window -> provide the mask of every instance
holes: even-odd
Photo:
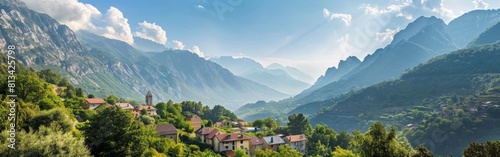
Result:
[[[243,141],[240,141],[240,144],[243,144]]]

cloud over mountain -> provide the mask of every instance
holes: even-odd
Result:
[[[335,13],[331,13],[328,9],[324,8],[323,11],[323,16],[329,20],[338,19],[342,21],[347,26],[349,26],[351,24],[352,16],[349,14]]]
[[[135,36],[150,40],[160,44],[165,44],[167,41],[167,36],[166,31],[162,29],[163,28],[155,23],[149,23],[146,21],[144,21],[138,24],[140,26],[140,30],[135,32],[134,33]]]

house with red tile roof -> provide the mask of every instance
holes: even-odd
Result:
[[[289,145],[293,148],[304,154],[306,153],[306,145],[307,139],[305,135],[303,134],[299,134],[301,135],[295,135],[285,136],[284,139],[285,143]]]
[[[243,149],[247,150],[247,154],[249,153],[250,141],[249,143],[250,137],[247,136],[243,134],[238,133],[234,133],[232,134],[221,134],[217,135],[214,139],[214,151],[219,152],[229,152],[229,153],[233,152],[237,149]]]
[[[129,110],[134,110],[134,106],[129,103],[115,103],[115,105],[116,105],[122,108],[122,109]]]
[[[145,110],[146,110],[148,115],[157,115],[157,109],[155,107],[151,106],[142,105],[142,106],[137,107],[134,109],[138,111],[139,114],[140,112],[140,111],[144,109]]]
[[[84,104],[88,105],[89,110],[90,109],[94,109],[105,103],[106,102],[102,99],[96,98],[87,98],[86,101],[86,103]]]
[[[206,143],[206,136],[211,133],[214,129],[210,127],[202,127],[204,128],[200,128],[194,132],[196,137],[201,141],[205,143]]]
[[[212,146],[212,149],[215,144],[215,140],[214,139],[217,135],[222,134],[224,133],[220,131],[221,130],[215,129],[213,130],[207,135],[205,139],[206,140],[205,144],[206,143]]]
[[[258,137],[254,136],[255,137],[251,137],[249,141],[250,142],[249,151],[251,157],[255,156],[255,151],[258,149],[264,149],[264,142],[260,139]]]

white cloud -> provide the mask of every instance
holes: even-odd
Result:
[[[172,42],[174,43],[175,47],[175,49],[183,50],[185,46],[182,42],[177,40],[173,40]]]
[[[128,19],[124,17],[122,12],[121,11],[114,7],[110,7],[110,8],[105,15],[104,19],[106,26],[98,33],[104,36],[113,39],[121,40],[126,42],[130,44],[133,44],[133,38],[130,27],[128,23]]]
[[[345,25],[348,26],[351,24],[352,16],[349,14],[335,13],[331,13],[328,9],[324,8],[323,11],[323,16],[326,18],[330,20],[337,19],[338,19],[344,22]]]
[[[201,5],[197,5],[196,7],[200,9],[205,9],[205,7]]]
[[[98,19],[102,16],[100,11],[92,5],[79,2],[76,0],[22,0],[29,8],[38,12],[45,13],[49,15],[53,18],[66,25],[73,30],[82,30],[95,28],[95,27],[92,21]]]
[[[47,14],[61,23],[66,25],[75,31],[82,30],[86,30],[96,34],[104,36],[109,38],[121,40],[131,44],[133,43],[133,39],[128,20],[124,17],[122,12],[115,7],[111,7],[104,15],[96,8],[92,5],[80,2],[77,0],[22,0],[29,8],[38,12],[45,13]]]
[[[386,45],[390,43],[393,39],[395,34],[399,31],[399,27],[397,30],[387,29],[383,32],[377,32],[376,34],[376,38],[375,38],[380,44],[381,45]]]
[[[189,50],[189,51],[198,55],[198,56],[203,58],[204,57],[204,53],[202,52],[198,46],[193,46],[192,49]]]
[[[489,5],[489,4],[485,2],[482,0],[473,0],[472,4],[473,3],[475,7],[475,9],[487,9]]]
[[[359,8],[363,9],[365,14],[375,15],[388,14],[388,13],[393,14],[397,17],[403,17],[409,20],[413,20],[414,16],[424,16],[437,15],[446,20],[450,20],[458,16],[454,11],[450,9],[445,7],[443,0],[403,0],[396,4],[392,4],[384,8],[382,8],[368,4],[364,4]]]
[[[324,8],[323,10],[323,14],[324,18],[329,18],[330,14],[330,11],[328,9]]]
[[[140,30],[135,32],[134,31],[134,35],[138,37],[150,40],[163,45],[164,44],[167,42],[167,35],[165,30],[163,30],[161,26],[157,25],[154,23],[149,23],[146,21],[144,21],[140,23],[139,22]]]

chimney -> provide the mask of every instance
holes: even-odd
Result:
[[[273,137],[271,137],[270,142],[273,143]]]

